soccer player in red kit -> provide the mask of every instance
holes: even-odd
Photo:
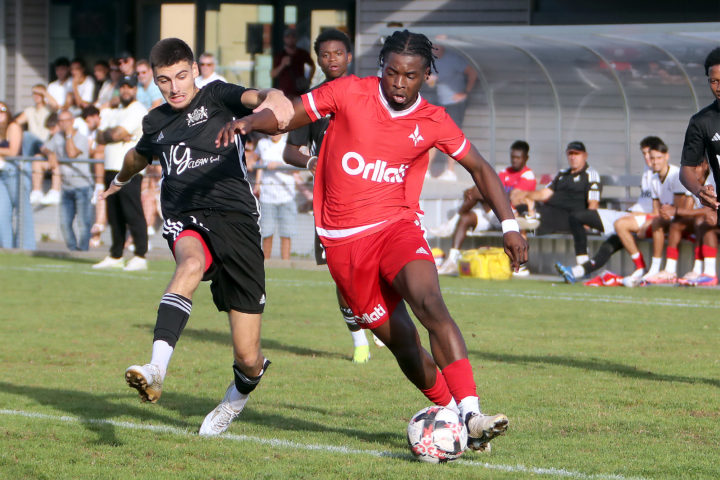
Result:
[[[509,421],[504,414],[486,415],[481,413],[477,391],[463,336],[448,311],[441,294],[436,268],[420,224],[419,197],[428,163],[428,150],[435,147],[452,157],[469,171],[475,183],[502,222],[504,246],[514,268],[527,261],[527,244],[520,234],[508,200],[498,176],[442,108],[429,104],[418,93],[434,66],[432,44],[425,35],[396,31],[386,39],[379,57],[383,78],[349,76],[329,82],[294,101],[295,114],[287,129],[293,129],[333,113],[317,163],[314,192],[314,206],[316,229],[326,249],[330,273],[355,314],[357,323],[371,330],[391,350],[404,374],[431,402],[458,411],[467,424],[470,448],[487,451],[492,438],[505,432]],[[261,112],[227,124],[217,137],[217,145],[228,144],[237,132],[246,133],[252,130],[274,132],[278,128],[273,114]],[[405,307],[405,301],[429,334],[432,355],[422,347],[418,333]]]

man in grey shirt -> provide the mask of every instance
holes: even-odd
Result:
[[[63,160],[78,158],[88,159],[88,139],[73,128],[74,116],[67,110],[61,110],[57,115],[56,119],[49,117],[47,124],[52,133],[49,139],[43,146],[41,150],[47,157],[51,166],[60,164],[61,185],[60,220],[62,234],[69,250],[89,250],[90,231],[94,220],[94,207],[92,203],[95,182],[91,164],[84,162],[68,162]],[[72,224],[77,217],[78,234],[76,234]]]

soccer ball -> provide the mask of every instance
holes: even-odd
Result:
[[[433,255],[436,266],[440,266],[443,262],[445,258],[445,254],[444,252],[441,248],[437,247],[433,247],[431,250],[432,255]]]
[[[461,456],[466,449],[468,436],[465,424],[454,411],[440,406],[431,406],[421,410],[414,415],[410,421],[407,430],[407,439],[412,453],[419,460],[430,463],[442,463],[454,460]]]

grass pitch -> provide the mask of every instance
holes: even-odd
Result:
[[[464,332],[485,412],[505,412],[511,420],[509,434],[494,441],[492,455],[466,454],[460,461],[445,465],[428,465],[413,461],[405,442],[405,426],[412,414],[429,403],[403,377],[389,351],[371,345],[372,359],[368,365],[352,365],[350,340],[334,299],[334,287],[327,272],[268,270],[268,303],[263,325],[263,351],[274,362],[243,413],[223,438],[203,439],[194,434],[205,415],[218,403],[231,379],[231,348],[226,317],[214,309],[206,283],[195,294],[192,317],[177,347],[159,404],[142,404],[124,382],[123,373],[128,364],[148,362],[157,305],[173,269],[170,262],[153,262],[149,273],[93,272],[88,262],[0,254],[0,478],[167,479],[320,479],[522,479],[526,478],[635,479],[719,478],[720,474],[720,304],[717,289],[645,288],[590,288],[534,281],[489,282],[443,277],[442,288],[450,310]]]

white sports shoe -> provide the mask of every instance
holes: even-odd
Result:
[[[435,227],[428,228],[429,233],[436,237],[441,238],[450,237],[453,233],[458,222],[458,218],[451,218],[451,219]]]
[[[41,205],[58,205],[60,202],[60,194],[59,190],[55,190],[51,189],[44,195],[40,201]]]
[[[107,255],[101,262],[97,263],[92,266],[93,269],[121,269],[125,266],[123,258],[114,258]]]
[[[125,378],[127,383],[130,387],[135,388],[138,392],[142,401],[147,402],[156,403],[162,393],[162,387],[163,379],[157,366],[152,364],[147,364],[142,366],[134,365],[126,369],[125,374]]]
[[[490,415],[471,413],[466,416],[466,424],[468,432],[468,448],[477,451],[490,452],[490,447],[489,442],[494,438],[505,433],[509,422],[507,417],[503,414]]]
[[[449,275],[458,276],[458,267],[457,262],[448,257],[438,269],[438,275]]]
[[[31,205],[36,205],[40,204],[43,198],[43,195],[42,191],[38,190],[32,190],[30,196],[30,201]]]
[[[240,415],[249,397],[249,394],[241,394],[235,388],[235,384],[231,383],[227,389],[223,399],[219,405],[206,416],[198,432],[200,436],[215,436],[221,434],[227,430],[231,422]],[[239,409],[233,408],[230,403],[230,395],[238,397],[238,401],[234,402]]]
[[[143,271],[148,270],[147,261],[144,257],[133,256],[126,264],[123,269],[125,271]]]
[[[517,272],[512,271],[512,276],[515,277],[528,277],[530,274],[530,272],[526,265],[521,265],[518,270]]]

